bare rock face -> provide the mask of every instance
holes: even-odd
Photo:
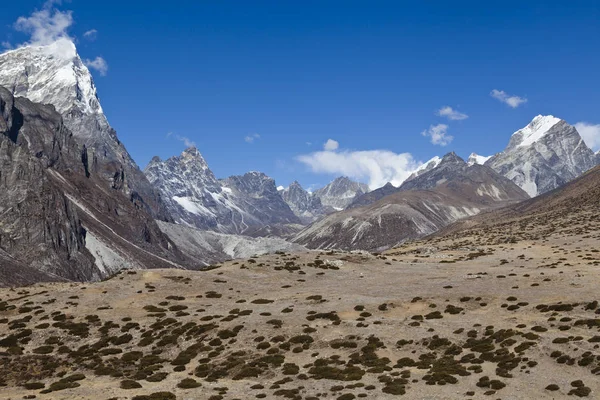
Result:
[[[305,224],[311,223],[335,211],[332,207],[324,207],[321,202],[320,198],[315,195],[308,192],[296,181],[290,184],[291,185],[280,192],[283,199],[289,206],[296,216]]]
[[[479,165],[470,166],[454,153],[449,153],[440,160],[438,165],[407,181],[398,189],[390,187],[392,193],[374,202],[358,207],[352,207],[318,221],[297,234],[293,240],[309,248],[380,251],[402,243],[407,240],[414,239],[433,233],[459,219],[475,215],[483,211],[499,207],[529,198],[527,194],[512,182],[487,167]]]
[[[178,223],[188,224],[197,228],[232,234],[249,234],[255,232],[268,225],[298,224],[300,221],[284,201],[278,192],[273,179],[260,172],[250,172],[241,176],[235,176],[222,180],[217,179],[198,150],[194,147],[185,150],[180,156],[174,156],[163,162],[157,157],[153,158],[145,169],[146,175],[151,183],[160,191],[169,211]]]
[[[75,138],[53,106],[36,104],[24,98],[16,98],[7,90],[0,87],[0,249],[4,256],[0,258],[0,268],[5,270],[23,265],[39,272],[31,275],[31,281],[37,281],[40,274],[57,279],[84,281],[100,279],[119,269],[126,267],[148,268],[174,266],[188,262],[162,233],[140,200],[126,196],[119,190],[106,187],[104,179],[89,168],[89,159],[84,148],[79,146]]]
[[[489,159],[485,164],[514,182],[532,197],[555,189],[576,178],[596,165],[597,161],[593,151],[589,149],[575,128],[565,121],[555,117],[538,115],[524,128],[519,130],[513,134],[505,150]]]
[[[63,118],[65,125],[73,134],[79,144],[85,146],[85,155],[88,171],[93,171],[97,177],[105,181],[106,186],[120,191],[151,213],[156,219],[171,220],[157,192],[149,183],[118,138],[115,131],[110,126],[103,112],[92,76],[77,53],[74,43],[67,39],[61,39],[47,46],[28,46],[0,54],[0,86],[4,86],[16,97],[25,97],[36,103],[49,104],[53,105]]]

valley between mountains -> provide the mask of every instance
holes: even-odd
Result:
[[[196,146],[165,160],[156,157],[142,170],[137,166],[104,115],[91,74],[71,41],[65,38],[47,46],[27,46],[0,54],[0,395],[7,399],[296,399],[512,399],[597,397],[600,392],[600,306],[596,297],[600,278],[600,161],[573,125],[552,115],[539,115],[509,136],[506,148],[489,157],[473,154],[466,160],[452,151],[422,164],[403,183],[376,188],[341,176],[322,188],[309,193],[297,181],[284,188],[260,171],[222,178],[216,177]]]

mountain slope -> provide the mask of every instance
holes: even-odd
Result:
[[[596,165],[596,159],[593,152],[589,149],[575,128],[565,121],[555,117],[538,115],[524,128],[519,130],[513,134],[505,150],[489,159],[485,164],[514,182],[531,196],[535,196],[552,190],[579,176],[583,173]]]
[[[240,234],[271,224],[294,224],[300,222],[278,192],[274,180],[261,173],[253,172],[220,180],[216,178],[199,151],[194,147],[186,149],[180,156],[174,156],[163,162],[157,157],[153,158],[145,169],[145,173],[151,183],[159,190],[166,205],[176,222],[190,225],[202,229],[225,233]]]
[[[100,279],[123,267],[149,268],[156,267],[176,267],[192,265],[162,233],[150,214],[146,212],[140,201],[132,201],[117,190],[106,187],[105,182],[90,170],[86,153],[79,145],[53,106],[36,104],[24,98],[15,98],[5,89],[0,87],[0,252],[4,254],[0,259],[0,266],[3,271],[18,270],[22,272],[22,280],[38,281],[41,274],[52,280],[62,279],[84,281]]]
[[[451,225],[437,233],[433,238],[471,237],[474,242],[478,243],[492,236],[497,243],[504,243],[519,240],[543,240],[554,234],[585,234],[591,232],[597,232],[600,227],[600,168],[599,165],[576,179],[557,189],[523,202],[463,220]]]
[[[329,216],[307,228],[294,237],[294,241],[310,248],[328,249],[333,248],[348,250],[360,249],[374,251],[388,248],[408,240],[428,235],[459,219],[477,214],[484,210],[501,206],[528,198],[527,194],[510,181],[487,167],[478,165],[469,166],[454,153],[449,153],[441,159],[436,167],[404,183],[396,192],[368,205],[349,209]]]
[[[366,184],[353,181],[346,177],[339,177],[324,187],[315,191],[313,195],[320,199],[323,206],[328,206],[338,210],[342,210],[351,204],[354,200],[356,198],[370,191],[369,188]]]
[[[486,166],[476,164],[470,165],[453,152],[445,154],[436,167],[412,179],[405,181],[398,189],[399,191],[414,190],[430,190],[448,183],[445,188],[466,199],[484,205],[497,207],[499,203],[526,199],[530,197],[512,182]]]
[[[79,144],[85,145],[88,160],[88,169],[104,180],[107,186],[124,193],[132,201],[136,201],[156,218],[170,220],[157,192],[154,190],[117,137],[116,133],[110,126],[104,114],[97,95],[97,90],[90,72],[77,53],[74,43],[67,39],[60,39],[49,46],[28,46],[0,54],[0,86],[4,86],[15,96],[25,97],[36,103],[51,104],[62,115],[65,125],[75,136]]]

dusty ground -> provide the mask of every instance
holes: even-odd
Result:
[[[225,264],[207,272],[168,270],[124,272],[107,281],[94,284],[42,284],[32,287],[0,290],[0,397],[4,399],[278,399],[390,399],[400,397],[411,399],[556,399],[577,397],[600,398],[600,308],[597,302],[600,279],[600,257],[597,234],[557,234],[542,241],[483,245],[473,238],[415,243],[379,256],[342,253],[277,254]]]

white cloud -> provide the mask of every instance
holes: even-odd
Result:
[[[253,143],[255,140],[260,139],[260,135],[256,133],[254,134],[253,134],[246,136],[244,140],[248,143]]]
[[[172,137],[181,142],[186,146],[186,148],[192,147],[196,147],[196,143],[190,139],[184,136],[181,136],[172,132],[168,132],[167,134],[167,138],[171,138]]]
[[[43,46],[51,44],[61,39],[71,39],[67,32],[69,28],[73,23],[72,11],[61,11],[52,8],[54,2],[49,2],[45,4],[44,9],[34,12],[28,17],[19,17],[14,25],[16,30],[31,35],[30,41],[26,44],[37,46]]]
[[[347,176],[357,180],[367,181],[371,189],[376,189],[390,182],[396,186],[400,185],[419,165],[408,152],[399,154],[386,150],[356,151],[330,151],[326,150],[298,156],[297,160],[306,165],[315,173],[337,174]]]
[[[468,115],[460,112],[456,110],[449,106],[445,106],[441,108],[436,112],[436,115],[447,118],[450,120],[463,120],[468,118]]]
[[[600,124],[593,124],[585,122],[579,122],[574,125],[588,147],[590,147],[595,153],[600,149]]]
[[[3,41],[1,44],[2,47],[8,50],[12,49],[13,48],[12,44],[8,41]]]
[[[87,31],[83,34],[83,37],[88,40],[92,41],[96,40],[98,32],[96,29],[92,29]]]
[[[74,24],[73,11],[61,11],[54,7],[63,3],[63,0],[49,0],[44,3],[42,10],[35,10],[30,16],[20,16],[14,24],[14,29],[20,32],[30,35],[30,39],[16,47],[31,46],[49,46],[48,49],[52,54],[70,60],[76,56],[76,49],[74,43],[75,39],[69,35],[68,30]],[[101,75],[105,75],[108,69],[106,61],[99,56],[92,60],[85,60],[86,65],[98,71]],[[90,35],[93,30],[85,33],[84,36]],[[4,46],[8,45],[12,48],[8,42],[3,42]],[[69,2],[69,0],[64,0],[64,2]]]
[[[421,132],[421,136],[429,137],[432,144],[436,145],[445,146],[452,142],[453,136],[447,134],[448,125],[444,124],[439,124],[435,125],[431,125],[428,129]]]
[[[325,143],[323,147],[325,151],[334,151],[338,149],[339,147],[339,142],[336,141],[332,139],[328,139]]]
[[[101,76],[105,76],[107,74],[108,70],[108,65],[106,61],[101,57],[97,57],[93,60],[86,59],[85,58],[84,63],[87,67],[95,70],[99,72]]]
[[[526,98],[514,95],[510,95],[505,92],[500,90],[495,89],[491,91],[490,96],[506,104],[512,108],[516,108],[522,104],[528,101]]]

